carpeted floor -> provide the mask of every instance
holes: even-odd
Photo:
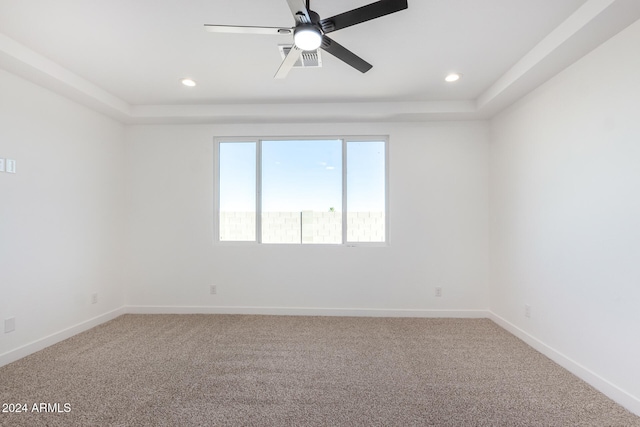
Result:
[[[640,426],[638,418],[487,319],[422,319],[217,315],[125,315],[16,362],[0,368],[0,403],[27,404],[27,413],[0,413],[1,426],[202,426],[211,425],[262,426]],[[56,412],[34,412],[35,407]]]

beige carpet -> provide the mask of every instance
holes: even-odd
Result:
[[[428,319],[203,315],[125,315],[0,369],[0,403],[27,403],[28,413],[0,414],[1,426],[203,426],[208,425],[271,426],[640,426],[639,419],[487,319]],[[60,412],[32,412],[34,403],[47,407]]]

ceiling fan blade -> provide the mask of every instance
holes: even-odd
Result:
[[[374,3],[328,18],[321,20],[320,24],[324,33],[328,33],[390,14],[408,8],[407,0],[381,0]]]
[[[274,77],[276,79],[281,79],[285,78],[290,70],[298,60],[303,51],[299,48],[297,46],[293,45],[285,58],[281,64],[279,68]]]
[[[321,48],[349,65],[364,73],[371,69],[372,65],[362,59],[338,43],[326,36],[323,36]]]
[[[252,34],[282,35],[293,34],[293,28],[271,27],[240,26],[217,25],[209,24],[204,24],[206,31],[217,33],[229,33]]]
[[[297,24],[300,23],[311,23],[310,16],[305,4],[304,0],[286,0]]]

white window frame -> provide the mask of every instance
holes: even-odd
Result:
[[[215,137],[213,150],[214,170],[213,242],[217,245],[299,246],[304,247],[330,246],[337,247],[384,247],[389,246],[389,225],[390,221],[389,198],[389,135],[351,136],[313,136],[300,136],[222,137]],[[340,140],[342,144],[342,243],[316,243],[312,244],[290,243],[262,243],[262,222],[261,218],[262,208],[262,141],[292,141],[300,141]],[[349,142],[384,142],[385,152],[385,242],[347,242],[347,216],[348,212],[347,197],[347,146]],[[256,221],[255,225],[256,237],[254,241],[220,241],[220,234],[220,143],[256,143]]]

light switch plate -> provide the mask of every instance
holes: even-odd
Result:
[[[12,159],[6,159],[6,172],[11,173],[16,173],[16,160]]]
[[[0,158],[0,172],[4,172],[5,170],[5,160],[4,158]]]

